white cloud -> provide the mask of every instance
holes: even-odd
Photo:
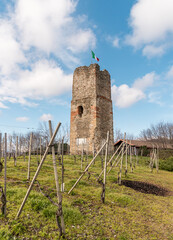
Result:
[[[72,74],[65,74],[61,68],[57,67],[55,63],[42,60],[36,63],[31,66],[31,70],[22,70],[17,74],[16,79],[5,78],[0,81],[0,98],[4,101],[8,101],[12,103],[16,103],[18,102],[24,105],[33,106],[33,103],[28,102],[27,98],[28,99],[36,100],[58,95],[62,94],[71,90],[72,84]]]
[[[113,46],[118,48],[119,46],[119,39],[120,38],[116,37],[113,39]]]
[[[72,74],[66,74],[57,62],[63,63],[70,68],[75,66],[80,63],[79,54],[95,46],[96,42],[96,38],[91,28],[87,28],[88,23],[87,16],[74,16],[78,0],[32,0],[28,1],[24,0],[17,0],[6,15],[0,16],[0,101],[8,101],[12,103],[20,103],[29,106],[36,106],[36,103],[30,101],[54,96],[58,96],[71,90],[72,80]]]
[[[92,43],[91,46],[94,47],[95,45],[95,39],[92,31],[90,29],[85,31],[81,30],[76,34],[72,35],[71,36],[68,40],[67,42],[68,44],[68,49],[70,49],[73,53],[77,53],[80,52],[85,51],[87,50],[89,45],[90,45],[90,41]]]
[[[54,105],[65,106],[69,108],[70,108],[70,103],[61,99],[59,99],[53,98],[55,99],[51,99],[50,98],[49,103]]]
[[[64,55],[70,54],[78,52],[82,52],[87,50],[91,47],[94,47],[96,41],[95,36],[91,29],[89,29],[82,27],[83,21],[78,20],[72,16],[76,8],[77,2],[76,0],[49,0],[51,1],[43,0],[32,0],[28,1],[24,0],[18,0],[16,5],[15,14],[15,21],[20,33],[21,42],[24,48],[27,49],[34,47],[48,54],[53,53],[62,60],[66,65],[66,58],[64,58]],[[71,57],[71,61],[76,61],[76,58]]]
[[[16,34],[12,26],[9,21],[4,21],[0,19],[0,70],[1,74],[9,74],[13,71],[14,71],[17,66],[17,63],[22,63],[26,62],[26,60],[23,52],[22,52],[20,44],[17,42],[16,38]]]
[[[33,99],[52,96],[59,95],[68,91],[71,90],[72,82],[72,74],[66,75],[61,68],[57,67],[55,63],[53,62],[44,61],[40,61],[33,65],[33,66],[31,71],[27,70],[20,73],[20,79],[18,83],[18,87],[22,89],[26,96]]]
[[[151,72],[142,77],[135,80],[131,88],[128,85],[124,84],[118,87],[115,85],[112,86],[112,98],[114,105],[120,108],[125,108],[129,107],[134,104],[141,100],[146,98],[146,93],[144,92],[148,89],[146,88],[152,87],[154,83],[158,78],[158,76],[153,72]],[[156,101],[156,95],[152,94],[154,95],[150,95],[149,97],[150,103],[154,96]]]
[[[106,35],[106,40],[112,44],[113,46],[114,47],[119,48],[120,46],[120,41],[119,37],[115,36],[112,36],[108,35],[107,37]]]
[[[22,122],[26,122],[30,119],[27,117],[19,117],[15,119],[17,120],[15,121]]]
[[[8,107],[1,102],[0,103],[0,108],[7,109]]]
[[[162,56],[165,52],[165,46],[162,45],[162,46],[157,47],[153,45],[148,45],[144,47],[142,53],[143,51],[143,55],[149,58],[151,58],[157,56]]]
[[[157,105],[163,106],[163,102],[162,104],[161,99],[160,92],[150,92],[148,95],[149,102],[152,103],[159,104]]]
[[[131,10],[130,16],[129,23],[132,29],[132,34],[127,36],[127,42],[131,45],[135,47],[135,48],[144,47],[143,54],[151,57],[153,52],[153,56],[160,55],[164,53],[167,44],[167,48],[171,44],[172,46],[173,32],[173,13],[172,15],[173,9],[173,0],[138,0],[134,5]]]
[[[53,120],[53,116],[50,114],[43,114],[40,118],[41,121],[46,121]]]
[[[168,79],[172,79],[173,77],[173,66],[171,66],[169,70],[166,75],[166,76]]]
[[[149,87],[153,85],[154,81],[158,79],[158,76],[153,72],[147,74],[141,78],[139,78],[136,80],[135,81],[133,85],[133,88],[144,90]]]
[[[114,84],[112,87],[112,99],[115,105],[116,106],[120,108],[125,108],[129,107],[140,100],[145,98],[145,95],[140,89],[130,88],[128,85],[124,84],[118,87],[117,88]]]

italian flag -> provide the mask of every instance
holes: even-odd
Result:
[[[99,57],[98,59],[93,51],[91,51],[92,57],[93,58],[98,61],[99,61]]]

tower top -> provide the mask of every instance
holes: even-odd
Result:
[[[95,97],[100,94],[104,96],[105,96],[106,93],[107,98],[111,99],[111,92],[110,90],[111,86],[110,75],[108,71],[106,70],[100,71],[100,66],[97,64],[92,64],[89,66],[82,66],[75,69],[73,77],[73,79],[72,100],[74,100],[89,97]]]
[[[81,66],[76,68],[74,72],[75,75],[75,72],[82,71],[93,71],[91,70],[95,71],[93,70],[101,72],[107,72],[109,74],[107,70],[106,69],[102,70],[100,70],[100,65],[96,63],[92,64],[91,64],[88,66],[84,65],[86,66]]]

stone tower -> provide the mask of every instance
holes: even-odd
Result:
[[[106,140],[107,135],[107,131],[110,131],[110,136],[109,149],[113,152],[113,114],[112,110],[111,89],[111,84],[110,75],[107,70],[100,71],[100,66],[97,64],[91,64],[89,67],[85,66],[79,67],[75,69],[73,77],[72,99],[71,104],[71,115],[70,138],[70,150],[71,154],[80,153],[83,148],[85,152],[92,153],[100,148],[104,140]]]

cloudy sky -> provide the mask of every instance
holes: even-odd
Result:
[[[168,122],[173,122],[173,16],[173,0],[111,0],[105,1],[93,0],[1,0],[0,7],[0,131],[5,132],[25,132],[29,129],[36,129],[39,123],[50,119],[57,123],[70,124],[70,107],[73,71],[77,66],[90,65],[91,61],[91,48],[100,60],[99,64],[102,70],[107,69],[111,75],[112,83],[112,94],[114,118],[114,127],[133,134],[138,135],[142,129],[148,128],[151,124],[155,124],[161,121]]]

